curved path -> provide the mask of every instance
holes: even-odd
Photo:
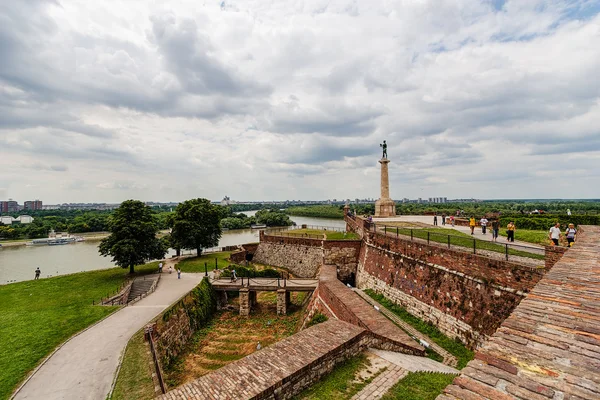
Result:
[[[176,273],[164,272],[154,293],[130,306],[125,307],[78,335],[69,340],[44,363],[22,387],[13,398],[18,400],[27,399],[60,400],[64,399],[75,400],[85,399],[104,400],[108,394],[122,353],[132,335],[153,318],[197,285],[205,274],[182,273],[178,281]],[[175,261],[171,259],[166,262],[166,271],[170,265],[174,265]]]

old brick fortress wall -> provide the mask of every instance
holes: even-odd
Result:
[[[295,276],[303,278],[311,278],[316,276],[322,264],[335,265],[338,273],[338,278],[343,281],[353,283],[357,268],[361,244],[361,240],[327,240],[279,236],[261,231],[260,236],[260,241],[252,260],[258,263],[280,267],[287,269]]]
[[[403,306],[412,314],[432,323],[448,336],[458,338],[474,348],[495,331],[539,280],[543,277],[544,270],[448,249],[442,247],[413,242],[382,233],[364,232],[357,273],[357,286],[362,289],[369,288],[383,294],[391,300]]]

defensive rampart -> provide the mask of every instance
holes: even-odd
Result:
[[[553,267],[477,352],[475,357],[437,400],[470,399],[532,399],[536,400],[553,399],[600,399],[600,306],[600,226],[580,226],[576,244]]]
[[[357,286],[362,289],[369,288],[383,294],[391,300],[405,307],[410,313],[434,324],[448,336],[458,338],[470,346],[475,347],[496,330],[525,296],[543,276],[545,269],[520,265],[516,263],[427,244],[380,233],[365,230],[357,270]],[[356,226],[361,226],[359,217],[351,221]]]

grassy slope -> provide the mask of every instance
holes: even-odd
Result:
[[[532,230],[518,229],[515,233],[515,239],[526,242],[536,244],[547,245],[551,243],[548,237],[548,231]],[[500,229],[499,235],[505,237],[507,236],[506,231]]]
[[[452,231],[442,228],[421,228],[419,229],[412,229],[413,237],[423,239],[427,239],[427,233],[430,232],[430,241],[440,243],[447,244],[449,234],[451,238],[450,241],[451,245],[473,248],[473,237],[469,234],[458,231]],[[505,253],[505,246],[501,243],[498,244],[481,240],[476,240],[476,249],[487,250],[500,253]],[[537,259],[544,259],[544,254],[535,254],[524,251],[509,249],[509,254],[512,255],[520,256]],[[411,236],[411,229],[401,228],[397,231],[400,235]],[[392,233],[396,233],[396,228],[392,228],[388,227],[386,230]]]
[[[118,307],[92,306],[92,299],[96,302],[119,288],[126,278],[128,271],[120,268],[86,272],[34,281],[29,281],[0,286],[0,362],[0,399],[7,398],[15,388],[37,364],[57,346],[74,334],[115,311]],[[157,262],[136,268],[141,273],[153,272],[157,270]]]
[[[152,358],[150,354],[148,345],[145,343],[143,330],[139,330],[132,338],[127,345],[122,364],[111,400],[150,399],[155,396],[153,379],[152,378]]]
[[[423,321],[409,313],[403,308],[387,299],[382,295],[376,293],[368,288],[365,292],[370,296],[403,320],[411,325],[420,332],[426,335],[441,347],[455,356],[458,360],[457,368],[462,369],[474,357],[474,353],[461,343],[447,337],[436,327]]]
[[[388,391],[380,400],[434,400],[442,391],[442,390],[452,382],[456,375],[444,374],[440,373],[410,372],[405,378],[401,380]]]
[[[205,267],[204,265],[206,262],[208,271],[212,271],[215,266],[215,258],[217,258],[218,266],[219,269],[222,269],[228,266],[230,263],[228,259],[232,252],[220,252],[216,253],[206,254],[199,257],[187,258],[182,259],[177,265],[184,272],[205,272]]]

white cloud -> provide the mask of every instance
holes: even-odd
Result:
[[[237,200],[378,197],[378,143],[386,138],[389,144],[391,190],[393,197],[598,197],[597,159],[600,155],[600,81],[594,78],[600,68],[600,17],[588,1],[386,1],[314,0],[304,2],[263,0],[204,3],[181,0],[164,5],[133,2],[38,2],[0,2],[0,130],[1,198],[42,198],[46,203],[72,201],[119,201],[133,197],[149,200],[179,200],[199,196],[217,199],[226,194]]]

